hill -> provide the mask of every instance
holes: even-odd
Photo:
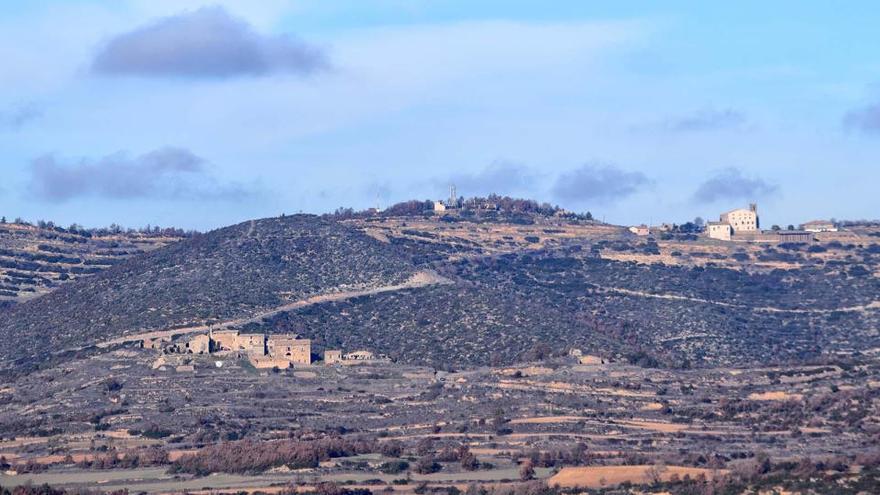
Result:
[[[55,352],[83,347],[122,335],[177,326],[206,323],[244,316],[302,298],[355,288],[375,287],[402,282],[415,272],[413,266],[393,248],[384,245],[356,229],[331,220],[310,216],[293,216],[248,222],[199,235],[126,260],[92,277],[69,284],[45,296],[8,309],[0,325],[0,354],[5,364],[30,364],[46,360]]]
[[[821,361],[880,348],[880,285],[877,236],[847,232],[808,244],[752,244],[712,241],[692,236],[637,237],[620,228],[585,219],[542,214],[518,214],[515,220],[418,213],[404,216],[374,215],[294,216],[253,221],[211,232],[132,258],[108,270],[10,310],[0,325],[0,354],[7,368],[42,362],[54,353],[99,343],[118,344],[142,334],[174,328],[203,329],[208,323],[261,332],[295,332],[313,339],[315,353],[327,348],[368,349],[385,354],[400,362],[446,368],[510,363],[578,350],[646,366],[701,367]],[[438,274],[427,283],[407,284],[416,273]]]

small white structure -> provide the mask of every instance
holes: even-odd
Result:
[[[706,232],[709,238],[726,241],[730,241],[733,233],[733,230],[730,224],[723,222],[708,222],[706,225]]]
[[[358,350],[344,355],[343,359],[347,361],[370,361],[376,359],[375,355],[371,352],[366,350]]]
[[[826,232],[836,232],[839,230],[831,221],[819,220],[814,220],[805,223],[801,226],[802,230],[813,233]]]
[[[627,229],[632,233],[638,236],[647,236],[650,234],[650,230],[648,226],[641,224],[643,225],[632,226]]]
[[[434,201],[433,210],[436,213],[441,213],[446,211],[446,205],[441,201]]]

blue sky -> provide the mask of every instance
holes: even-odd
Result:
[[[7,1],[0,4],[0,173],[0,215],[98,226],[115,222],[130,226],[155,224],[204,229],[283,212],[325,212],[344,205],[359,208],[403,200],[443,197],[452,181],[462,195],[496,193],[539,199],[621,223],[683,221],[758,201],[765,225],[796,223],[815,218],[877,218],[880,207],[880,59],[879,9],[872,2],[597,2],[360,0],[342,1],[156,0],[78,1]]]

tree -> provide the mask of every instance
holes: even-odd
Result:
[[[659,463],[652,466],[646,471],[645,475],[652,485],[657,485],[662,482],[662,477],[663,473],[667,470],[666,466],[661,463]]]
[[[535,472],[533,464],[531,460],[526,460],[522,465],[519,472],[521,482],[522,481],[528,481],[533,479],[535,475]]]
[[[474,454],[470,452],[468,445],[462,445],[458,453],[459,458],[460,462],[462,468],[468,471],[473,471],[479,469],[480,465],[479,461]]]
[[[0,217],[0,224],[6,224],[7,222],[5,215],[4,217],[3,215],[1,219]]]
[[[428,474],[435,473],[441,469],[441,465],[434,460],[433,456],[429,455],[426,455],[419,458],[416,463],[415,468],[416,472],[420,474]]]

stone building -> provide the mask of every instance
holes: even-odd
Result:
[[[238,340],[239,332],[232,330],[224,330],[220,331],[213,331],[209,334],[212,344],[212,352],[221,351],[230,351],[237,350],[238,346]]]
[[[148,339],[143,341],[142,346],[150,348],[162,349],[172,353],[210,354],[216,353],[237,355],[241,358],[245,356],[257,367],[276,367],[285,368],[295,365],[311,365],[311,341],[292,334],[276,334],[268,336],[264,334],[242,334],[233,330],[211,331],[206,334],[196,334],[181,342],[171,345],[169,340]]]
[[[261,355],[266,355],[266,336],[263,334],[239,334],[237,341],[237,350],[250,354]]]
[[[334,364],[338,363],[342,361],[342,350],[325,350],[324,355],[324,364]]]
[[[267,339],[266,343],[267,355],[275,358],[284,359],[293,364],[311,364],[311,341],[308,339],[301,339],[296,335],[270,335]]]
[[[148,349],[152,349],[161,350],[172,342],[169,337],[157,337],[155,338],[149,338],[142,341],[142,347]]]
[[[734,235],[743,232],[754,232],[758,230],[759,226],[759,220],[757,212],[757,204],[751,203],[748,209],[742,208],[732,210],[721,214],[719,222],[728,224],[732,229]]]
[[[185,352],[196,354],[206,354],[210,353],[210,346],[211,340],[209,336],[205,334],[201,334],[191,337],[185,344]]]
[[[732,228],[729,223],[719,222],[708,222],[706,225],[706,232],[709,238],[727,241],[731,241],[732,232]]]

